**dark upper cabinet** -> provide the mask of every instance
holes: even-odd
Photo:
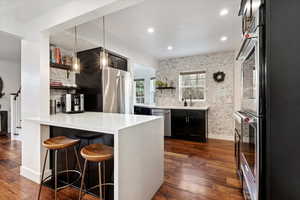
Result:
[[[98,48],[96,48],[82,51],[77,53],[78,57],[80,58],[81,64],[84,64],[83,69],[82,67],[81,71],[87,71],[91,72],[99,71],[100,69],[100,53],[103,49],[100,47]],[[113,52],[109,51],[108,52],[108,66],[112,68],[115,68],[121,70],[128,71],[128,61],[125,57]],[[89,65],[87,69],[87,64]]]
[[[127,59],[123,57],[116,54],[114,54],[110,52],[108,54],[108,59],[109,57],[108,63],[109,67],[110,67],[126,71],[128,71],[128,63]]]
[[[177,109],[171,111],[172,129],[172,137],[189,140],[204,142],[206,141],[206,111],[186,110],[177,110]]]

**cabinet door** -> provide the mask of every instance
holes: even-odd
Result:
[[[136,106],[134,108],[134,114],[139,115],[151,115],[151,109],[149,108],[147,108]]]
[[[202,142],[205,142],[206,134],[205,112],[203,111],[189,110],[188,112],[187,110],[188,116],[188,123],[187,134],[189,138],[189,139]]]
[[[111,53],[109,53],[108,56],[109,57],[108,60],[108,64],[110,67],[125,71],[128,71],[127,67],[128,63],[127,59],[124,58],[115,54]]]
[[[172,133],[172,137],[183,138],[183,140],[186,136],[187,122],[187,112],[184,110],[172,110],[171,113],[171,121]]]

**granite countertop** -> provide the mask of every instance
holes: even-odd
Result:
[[[185,106],[161,106],[146,104],[136,104],[133,106],[142,107],[156,109],[176,109],[191,110],[207,110],[210,108],[207,106],[203,107]]]
[[[155,116],[132,115],[128,114],[107,113],[95,112],[84,112],[86,113],[72,114],[62,114],[50,115],[49,117],[39,118],[29,118],[25,120],[36,122],[42,125],[46,125],[53,126],[68,128],[83,130],[89,131],[100,132],[111,134],[117,134],[120,130],[131,127],[154,120],[158,119],[163,117]]]

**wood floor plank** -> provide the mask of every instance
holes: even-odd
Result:
[[[228,141],[214,140],[209,140],[208,143],[201,143],[170,139],[165,139],[165,182],[152,200],[242,200],[241,185],[236,173],[234,157],[234,144]],[[36,198],[39,185],[19,175],[21,160],[21,143],[16,141],[11,141],[8,137],[0,136],[0,200],[32,200]],[[58,196],[60,200],[73,200],[78,199],[78,191],[71,187],[60,191]],[[51,189],[44,187],[42,193],[41,200],[50,200],[54,199],[54,193]],[[86,200],[94,200],[98,198],[87,195],[83,198]]]

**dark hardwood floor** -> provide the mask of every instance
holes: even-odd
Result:
[[[165,182],[159,191],[152,200],[242,200],[241,186],[236,174],[234,160],[233,143],[228,141],[210,140],[205,144],[169,139],[165,141]],[[36,195],[38,190],[38,185],[20,176],[19,173],[21,161],[21,142],[13,141],[4,136],[0,136],[0,200],[31,200],[36,199]],[[73,200],[78,199],[78,191],[72,188],[68,188],[59,192],[59,200]],[[54,192],[44,186],[41,200],[48,200],[54,199]],[[97,199],[87,195],[84,199],[89,200]]]
[[[171,139],[167,139],[165,143],[165,182],[153,200],[242,200],[241,185],[236,173],[236,170],[234,156],[234,146],[233,142],[217,140],[209,140],[208,143],[200,143]]]

